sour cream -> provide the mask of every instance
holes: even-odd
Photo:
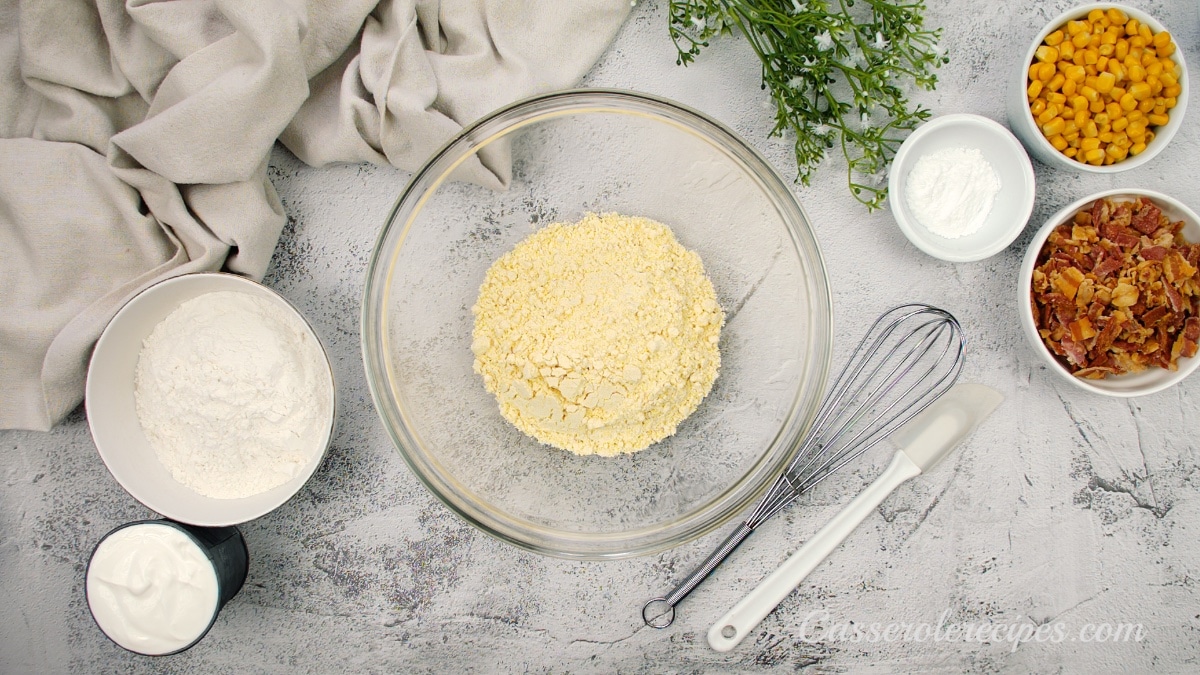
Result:
[[[131,651],[149,655],[170,654],[189,646],[205,634],[219,609],[219,588],[216,568],[199,545],[188,535],[170,524],[160,523],[141,523],[117,530],[104,539],[95,550],[87,571],[86,590],[90,610],[101,630],[117,644]]]

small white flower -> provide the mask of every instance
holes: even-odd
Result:
[[[705,19],[701,16],[693,16],[691,20],[693,24],[697,31],[702,31],[706,27],[706,23]]]
[[[803,77],[798,76],[794,76],[788,80],[786,84],[790,88],[794,89],[798,89],[802,87],[804,83]]]
[[[865,112],[861,114],[860,121],[863,129],[867,129],[871,127],[871,119],[868,113]]]
[[[818,48],[822,51],[829,51],[833,46],[833,40],[828,30],[826,30],[816,36],[816,43]]]
[[[799,0],[792,0],[793,14],[797,15],[803,12],[804,8]]]
[[[812,128],[812,133],[815,135],[822,138],[826,136],[830,133],[832,129],[827,124],[821,123]]]
[[[875,35],[874,47],[878,50],[882,51],[888,47],[889,43],[887,40],[885,40],[881,32],[877,31]]]

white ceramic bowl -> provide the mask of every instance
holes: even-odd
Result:
[[[1109,165],[1095,166],[1079,162],[1067,157],[1053,147],[1042,133],[1030,110],[1026,93],[1028,86],[1028,71],[1037,48],[1049,34],[1063,26],[1070,20],[1080,19],[1095,9],[1117,8],[1129,17],[1147,25],[1156,33],[1166,30],[1165,26],[1152,16],[1138,9],[1126,5],[1110,3],[1093,3],[1070,9],[1049,22],[1037,35],[1024,52],[1022,60],[1014,63],[1006,96],[1006,105],[1008,124],[1032,156],[1041,162],[1053,167],[1108,174],[1124,171],[1143,165],[1160,153],[1182,125],[1190,91],[1187,68],[1177,33],[1171,33],[1177,47],[1171,58],[1177,63],[1180,76],[1178,80],[1182,90],[1175,107],[1169,111],[1169,121],[1167,125],[1155,128],[1155,137],[1141,153]]]
[[[1074,217],[1075,213],[1098,199],[1105,198],[1118,202],[1132,201],[1138,197],[1148,198],[1156,204],[1171,221],[1184,220],[1183,236],[1191,243],[1200,242],[1200,216],[1178,200],[1158,192],[1140,189],[1119,188],[1095,193],[1071,203],[1050,217],[1033,238],[1026,252],[1019,276],[1017,302],[1023,332],[1034,350],[1048,364],[1049,370],[1079,388],[1093,393],[1118,397],[1132,397],[1156,393],[1177,383],[1200,367],[1200,357],[1179,358],[1176,372],[1158,368],[1095,380],[1084,379],[1074,376],[1055,357],[1043,343],[1034,320],[1031,296],[1032,274],[1039,253],[1054,228]]]
[[[270,490],[244,498],[220,499],[204,496],[176,480],[158,459],[144,434],[135,408],[134,383],[137,364],[143,341],[162,320],[183,302],[211,292],[234,291],[251,294],[265,299],[300,318],[318,345],[320,341],[299,312],[276,292],[247,279],[222,272],[178,276],[161,282],[142,291],[119,310],[102,333],[92,354],[86,385],[85,402],[89,426],[100,456],[116,480],[129,494],[155,512],[179,522],[203,526],[235,525],[261,516],[283,504],[302,488],[321,463],[333,434],[336,406],[332,373],[327,356],[322,352],[327,369],[331,408],[323,439],[315,439],[312,457],[291,480]]]
[[[902,144],[893,160],[889,173],[889,206],[900,229],[915,246],[929,255],[952,262],[965,262],[981,260],[996,254],[1014,241],[1024,228],[1033,209],[1035,185],[1031,162],[1018,141],[1005,127],[986,117],[967,114],[952,114],[935,118],[916,129]],[[952,239],[935,234],[922,225],[909,208],[905,193],[908,176],[916,162],[923,156],[947,148],[969,148],[978,149],[1000,178],[1001,188],[986,219],[975,233]]]

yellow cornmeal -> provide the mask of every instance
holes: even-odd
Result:
[[[720,365],[718,342],[724,316],[698,255],[680,245],[668,227],[650,219],[612,214],[589,214],[576,224],[551,223],[528,237],[490,266],[479,292],[473,335],[474,369],[497,399],[503,416],[521,430],[544,443],[583,455],[614,455],[639,451],[670,435],[710,391]]]

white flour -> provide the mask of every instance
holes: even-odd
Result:
[[[1001,181],[993,168],[977,148],[946,148],[920,157],[908,175],[905,190],[905,198],[908,206],[921,224],[935,235],[951,239],[962,237],[977,232],[986,219],[1001,188]]]
[[[162,321],[145,340],[138,361],[135,385],[136,409],[144,431],[159,460],[178,481],[208,497],[233,499],[257,494],[282,484],[297,474],[324,445],[332,404],[332,385],[322,351],[301,320],[263,298],[240,292],[222,291],[207,294],[185,302]]]

